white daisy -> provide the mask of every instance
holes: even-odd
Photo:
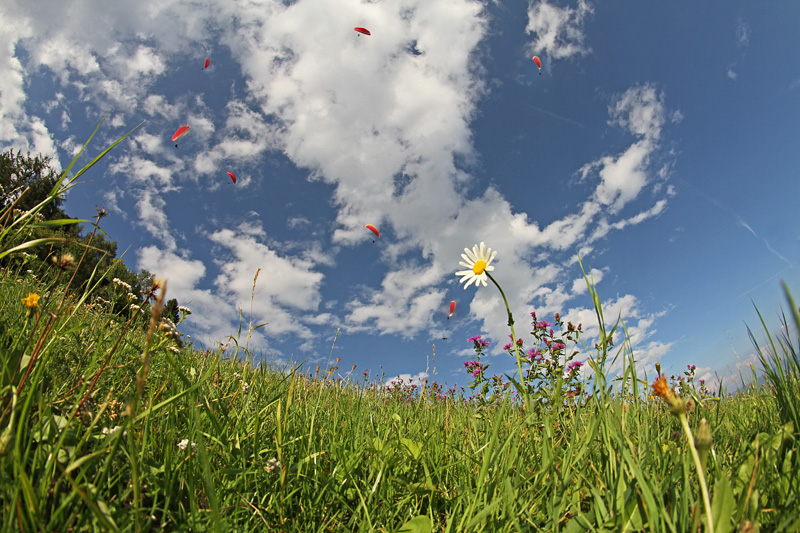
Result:
[[[484,242],[480,242],[480,246],[475,245],[471,251],[465,247],[465,254],[460,254],[464,260],[458,264],[469,269],[456,272],[456,276],[462,276],[460,283],[466,282],[464,286],[465,289],[474,282],[477,288],[481,282],[485,286],[487,286],[487,272],[493,271],[494,267],[489,265],[497,253],[486,247]]]

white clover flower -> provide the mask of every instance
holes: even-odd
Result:
[[[280,469],[281,465],[279,461],[276,459],[270,459],[266,464],[264,468],[267,473],[270,473],[275,472]]]
[[[178,443],[178,447],[182,450],[186,450],[187,446],[191,444],[192,451],[196,451],[197,449],[195,442],[191,442],[187,439],[183,439]]]
[[[115,426],[114,428],[110,429],[106,427],[103,428],[102,433],[109,436],[112,435],[122,428],[120,427],[122,426]],[[123,431],[123,437],[127,437],[127,431]]]
[[[480,246],[475,245],[471,251],[465,247],[465,254],[460,254],[464,260],[458,264],[471,270],[456,271],[455,275],[462,276],[460,283],[466,282],[464,286],[465,290],[473,282],[477,288],[481,284],[487,287],[487,272],[493,271],[494,267],[489,265],[497,253],[486,247],[485,243],[481,241]]]

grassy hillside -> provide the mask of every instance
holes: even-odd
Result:
[[[342,379],[335,366],[327,369],[279,368],[252,364],[252,357],[232,342],[224,352],[195,351],[157,317],[165,288],[157,282],[150,293],[151,318],[144,321],[139,303],[129,304],[123,312],[111,314],[114,303],[66,297],[56,284],[43,285],[29,273],[5,269],[0,276],[0,348],[2,355],[0,498],[3,531],[161,530],[397,531],[471,531],[608,530],[687,531],[707,528],[697,468],[680,417],[670,414],[670,403],[634,378],[629,365],[622,377],[601,388],[595,382],[574,398],[535,409],[517,401],[478,402],[458,395]],[[705,470],[715,531],[772,531],[798,527],[797,433],[783,420],[773,385],[752,383],[739,393],[681,398],[696,447],[702,449],[700,421],[707,418],[712,437]],[[119,284],[119,298],[128,298],[126,287]]]

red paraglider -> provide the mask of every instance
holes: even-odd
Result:
[[[231,179],[234,185],[235,183],[236,185],[236,179],[235,175],[231,172],[227,172],[227,174]]]
[[[172,137],[172,141],[175,142],[176,141],[186,134],[190,129],[189,125],[185,125],[177,129],[176,131]],[[175,145],[176,149],[178,147],[177,142]]]
[[[210,63],[210,58],[206,58],[204,64],[203,70],[207,69],[209,67]]]
[[[448,321],[453,314],[454,314],[456,307],[456,303],[455,301],[451,301],[450,303],[448,319]]]
[[[532,59],[539,69],[539,75],[543,74],[541,72],[542,64],[540,58],[537,56],[533,56]]]
[[[371,224],[367,224],[364,226],[375,234],[376,238],[380,238],[380,233],[376,226],[375,226]],[[375,242],[373,239],[373,243]]]
[[[368,36],[371,35],[370,31],[365,28],[361,27],[355,27],[354,30],[359,33],[361,34],[368,35]]]

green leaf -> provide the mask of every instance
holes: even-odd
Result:
[[[398,533],[431,533],[432,529],[432,524],[430,518],[426,515],[419,515],[406,522],[398,531]]]
[[[39,239],[35,239],[24,243],[7,250],[0,253],[0,259],[12,253],[24,250],[25,249],[30,248],[41,245],[56,242],[67,242],[67,239],[61,238],[43,238]]]
[[[712,515],[714,523],[715,533],[730,533],[733,529],[733,517],[735,506],[735,502],[729,479],[727,477],[723,477],[716,482],[714,489],[713,500],[711,506]]]
[[[407,438],[401,438],[400,441],[411,455],[414,460],[418,460],[420,456],[421,452],[421,445]]]

